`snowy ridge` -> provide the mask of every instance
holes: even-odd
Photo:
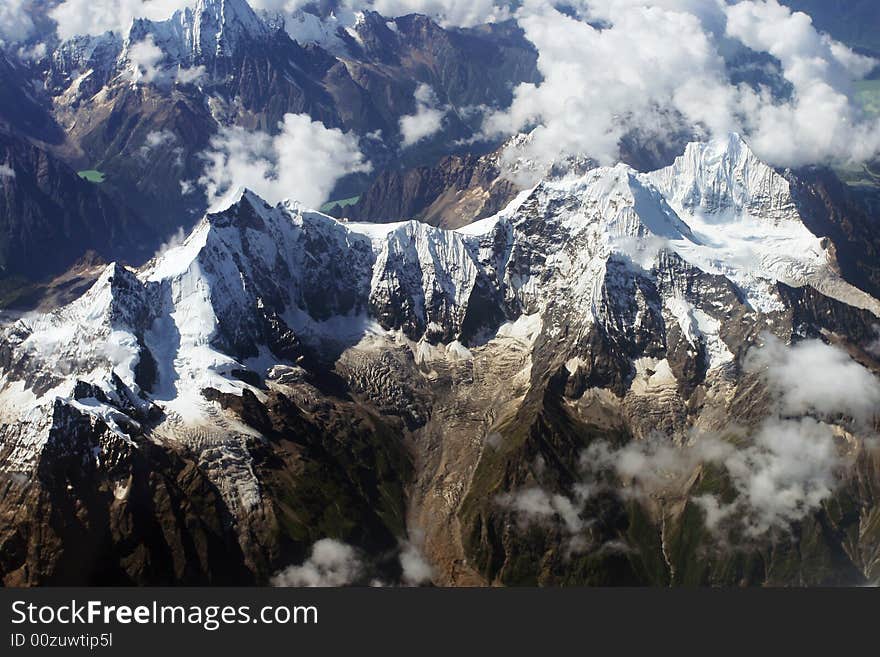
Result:
[[[244,43],[266,41],[270,38],[272,31],[267,22],[257,15],[246,0],[198,0],[193,7],[187,7],[174,13],[172,17],[164,21],[154,21],[146,19],[135,19],[128,32],[119,62],[128,62],[131,47],[150,38],[162,52],[166,65],[180,65],[189,66],[231,56],[238,52]]]
[[[14,428],[0,434],[5,469],[28,471],[59,418],[89,419],[123,442],[146,426],[151,435],[234,456],[243,453],[241,442],[254,432],[206,398],[205,390],[265,397],[252,378],[271,379],[273,371],[324,358],[332,359],[368,339],[372,346],[410,345],[417,363],[429,358],[467,359],[490,339],[508,337],[512,326],[529,325],[530,341],[540,332],[571,371],[590,361],[595,330],[635,347],[626,354],[636,372],[646,371],[641,391],[672,385],[666,373],[663,334],[677,331],[704,359],[709,372],[722,371],[734,358],[725,340],[725,318],[741,295],[756,313],[773,313],[786,307],[776,282],[798,287],[810,285],[826,295],[880,315],[878,302],[837,277],[830,252],[803,226],[784,181],[757,161],[741,140],[735,137],[706,145],[694,145],[669,169],[644,176],[623,165],[544,182],[525,192],[497,216],[452,232],[413,222],[383,225],[347,224],[289,201],[273,208],[246,190],[227,206],[206,216],[183,242],[136,272],[112,264],[83,298],[51,314],[26,317],[4,330],[0,366],[0,423]],[[231,478],[220,486],[244,508],[259,496],[245,460],[238,456],[221,459]]]
[[[345,29],[346,21],[342,20],[333,13],[323,18],[303,9],[299,9],[291,15],[279,17],[279,22],[283,24],[288,34],[296,41],[301,44],[317,44],[329,52],[339,55],[348,55],[345,42],[339,35],[340,30]]]
[[[76,406],[80,412],[114,421],[123,406],[147,415],[153,406],[162,409],[165,419],[155,431],[186,437],[180,426],[217,426],[217,407],[202,395],[207,388],[239,396],[246,387],[260,397],[261,391],[240,379],[239,372],[257,372],[262,378],[278,363],[294,364],[303,354],[303,345],[354,344],[367,333],[397,332],[416,341],[459,336],[477,268],[462,237],[413,222],[392,226],[383,238],[318,213],[305,211],[291,201],[272,209],[250,192],[244,192],[229,208],[206,216],[181,245],[170,250],[137,273],[111,264],[84,297],[54,313],[26,318],[9,330],[16,366],[2,372],[0,396],[11,421],[40,407],[44,414],[59,399]],[[84,406],[75,399],[74,390],[83,383],[113,394]],[[223,420],[219,434],[249,433],[245,427]],[[202,441],[207,434],[201,429],[192,434]],[[151,377],[141,372],[148,363]]]
[[[79,82],[98,72],[101,78],[94,91],[104,85],[114,73],[126,73],[132,64],[131,48],[148,40],[161,51],[160,67],[168,70],[211,63],[219,59],[228,58],[242,51],[246,44],[266,44],[279,32],[286,31],[291,38],[302,44],[317,44],[329,51],[342,56],[348,54],[346,44],[341,35],[347,34],[356,40],[360,39],[357,30],[363,27],[363,14],[359,12],[343,12],[338,18],[335,13],[323,18],[301,8],[287,16],[264,10],[257,13],[246,0],[196,0],[164,20],[136,18],[125,32],[118,34],[109,32],[99,36],[78,36],[63,43],[52,55],[54,70],[68,78],[66,86],[75,81]]]
[[[701,215],[720,218],[729,215],[741,217],[748,216],[777,225],[786,222],[799,222],[798,210],[792,198],[789,183],[775,170],[758,159],[738,134],[730,134],[727,138],[706,142],[696,142],[688,145],[685,152],[669,167],[651,174],[647,177],[663,194],[671,205],[684,216]]]
[[[830,298],[880,315],[880,303],[865,293],[843,282],[836,273],[836,264],[825,243],[810,232],[804,224],[787,180],[756,157],[739,135],[731,134],[725,139],[689,144],[684,155],[678,158],[672,166],[641,177],[659,190],[677,214],[692,229],[695,240],[671,240],[670,245],[685,260],[706,271],[726,276],[738,285],[757,309],[767,312],[781,309],[767,283],[780,282],[795,287],[810,285]]]
[[[78,97],[89,97],[97,93],[115,76],[139,80],[139,68],[149,69],[152,76],[167,77],[166,73],[203,65],[209,65],[242,52],[247,44],[266,44],[282,28],[256,14],[246,0],[198,0],[164,20],[134,19],[128,29],[121,34],[110,32],[97,36],[77,36],[65,42],[51,55],[52,69],[49,82],[72,100]]]
[[[181,24],[187,43],[194,55],[213,57],[227,56],[235,52],[240,42],[250,39],[255,40],[267,38],[269,33],[268,27],[256,14],[246,0],[198,0],[194,9],[186,9],[171,19]]]

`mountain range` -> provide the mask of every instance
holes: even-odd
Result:
[[[247,0],[195,0],[162,21],[136,17],[125,29],[61,39],[53,22],[37,20],[28,41],[0,44],[0,579],[4,586],[83,585],[418,585],[864,586],[880,582],[880,239],[871,164],[848,162],[863,178],[848,185],[828,163],[786,167],[768,164],[765,138],[683,124],[675,112],[659,112],[620,134],[613,160],[563,149],[576,133],[600,129],[579,117],[573,65],[571,98],[551,103],[573,109],[552,159],[539,157],[549,129],[536,113],[510,134],[488,133],[486,120],[548,85],[550,52],[527,21],[508,13],[487,24],[456,26],[451,14],[384,16],[371,9],[348,13],[346,3],[318,1],[287,15],[255,10]],[[787,57],[805,44],[842,50],[822,34],[773,49],[723,43],[718,70],[781,113],[799,98]],[[871,7],[790,1],[825,31],[870,56]],[[562,29],[580,10],[567,5],[558,12],[558,49],[578,47]]]
[[[423,164],[448,151],[448,143],[474,135],[473,119],[456,112],[446,113],[441,135],[401,154],[396,146],[400,118],[417,110],[413,94],[419,85],[429,85],[440,103],[463,107],[500,106],[509,102],[513,83],[537,79],[535,50],[513,23],[449,32],[425,16],[414,15],[388,20],[374,13],[363,13],[357,23],[321,41],[294,41],[281,23],[255,13],[245,0],[202,0],[165,21],[135,20],[127,32],[79,37],[60,43],[36,61],[13,63],[5,58],[0,64],[0,82],[11,91],[5,98],[33,98],[33,107],[0,104],[0,122],[9,140],[29,141],[75,170],[104,173],[99,192],[124,215],[135,215],[148,233],[133,232],[128,238],[143,244],[145,253],[131,252],[125,261],[138,265],[182,226],[188,230],[206,208],[204,196],[194,188],[204,170],[204,156],[219,128],[233,126],[275,133],[286,114],[306,114],[314,120],[357,136],[361,150],[377,169],[396,161]],[[9,270],[3,277],[41,285],[74,264],[65,258],[42,268]],[[108,261],[121,256],[84,239],[70,246],[82,254],[92,249]],[[10,239],[9,249],[26,251],[37,246],[20,235]],[[365,183],[357,174],[339,187],[342,196]],[[3,227],[17,220],[6,211],[0,218]],[[305,14],[304,22],[318,22],[316,15]],[[125,231],[126,219],[114,230]],[[68,187],[62,179],[54,185]]]
[[[485,112],[509,105],[516,85],[541,81],[537,52],[516,21],[507,21],[470,28],[442,27],[429,17],[414,14],[388,19],[372,11],[361,12],[351,24],[332,21],[334,6],[316,7],[288,19],[254,11],[246,0],[200,0],[164,21],[137,19],[124,31],[62,40],[39,32],[33,42],[51,44],[24,59],[10,49],[0,63],[0,82],[16,102],[0,106],[0,125],[10,140],[29,142],[77,172],[101,172],[100,195],[126,218],[113,230],[120,235],[131,221],[147,228],[127,236],[144,247],[124,260],[136,267],[180,229],[189,230],[209,206],[202,189],[206,161],[222,132],[233,127],[277,136],[286,114],[302,115],[351,134],[371,169],[341,176],[330,200],[361,198],[361,207],[333,212],[354,218],[387,221],[428,216],[433,223],[445,221],[444,213],[456,214],[443,168],[453,167],[460,188],[472,167],[482,168],[480,187],[501,185],[480,216],[496,211],[511,197],[495,166],[480,163],[504,144],[480,135],[480,123]],[[53,278],[64,274],[77,259],[62,258],[48,266],[5,271],[3,285],[11,290],[4,304],[34,305]],[[693,135],[684,132],[663,146],[631,135],[624,144],[622,160],[645,172],[669,164]],[[430,91],[437,130],[426,138],[401,146],[402,118],[417,115],[421,106],[415,94],[421,87]],[[756,84],[785,85],[767,74],[768,62],[746,51],[732,62],[734,76]],[[108,262],[121,254],[67,233],[72,249],[82,255],[91,250]],[[27,251],[36,245],[10,238],[9,249]],[[16,220],[5,212],[0,222],[11,225]],[[434,181],[415,182],[428,174]]]
[[[52,313],[24,318],[4,329],[2,360],[4,519],[0,548],[6,584],[267,582],[278,569],[305,559],[312,544],[327,535],[356,545],[368,556],[372,575],[388,581],[401,576],[394,554],[416,536],[438,584],[852,584],[877,578],[878,462],[864,441],[870,435],[856,413],[813,420],[851,463],[834,487],[809,503],[810,490],[792,507],[790,536],[747,490],[754,477],[786,490],[784,454],[744,445],[740,432],[794,421],[774,413],[774,378],[749,364],[759,344],[828,337],[871,380],[878,365],[873,349],[880,301],[844,279],[832,242],[809,231],[807,223],[821,221],[799,197],[796,185],[759,161],[736,134],[724,140],[691,144],[671,166],[645,175],[623,164],[538,183],[494,216],[452,231],[413,221],[393,224],[345,223],[288,201],[273,208],[248,190],[198,223],[186,239],[136,270],[110,264],[84,296]],[[654,478],[643,472],[630,480],[621,464],[592,473],[583,461],[592,449],[605,456],[655,441],[659,432],[683,454]],[[733,547],[708,520],[708,498],[730,505],[726,531],[751,537]],[[738,471],[737,453],[754,449],[749,457]],[[713,461],[712,449],[729,455]]]

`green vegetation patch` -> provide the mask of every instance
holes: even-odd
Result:
[[[98,184],[102,183],[107,179],[104,173],[98,170],[87,170],[79,171],[78,174],[81,178],[90,182]]]
[[[360,196],[355,196],[350,198],[331,201],[323,205],[320,209],[320,211],[326,213],[338,208],[339,209],[354,205],[360,200]]]

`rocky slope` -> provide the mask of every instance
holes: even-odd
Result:
[[[510,102],[512,84],[536,78],[536,54],[516,25],[508,24],[470,30],[445,30],[426,17],[408,16],[390,21],[369,11],[342,25],[305,11],[285,22],[267,13],[257,14],[246,0],[201,0],[164,21],[135,20],[125,32],[78,37],[59,43],[47,34],[48,51],[22,60],[11,48],[0,54],[0,126],[7,158],[11,143],[36,146],[40,153],[18,158],[51,162],[37,178],[23,180],[36,166],[22,164],[18,182],[1,179],[6,196],[6,251],[21,257],[3,273],[3,304],[19,298],[40,302],[39,287],[92,250],[104,258],[139,264],[179,230],[189,231],[206,210],[206,198],[198,183],[205,170],[205,154],[219,130],[233,126],[276,135],[286,113],[305,114],[327,126],[356,134],[366,158],[379,170],[399,159],[414,166],[448,153],[452,141],[474,134],[465,109],[478,105],[499,106]],[[401,152],[399,119],[416,111],[415,89],[421,84],[430,85],[442,105],[461,109],[447,112],[442,135]],[[107,177],[98,190],[82,184],[67,169],[101,171]],[[49,258],[33,258],[32,253],[61,235],[67,237]],[[343,195],[353,195],[366,181],[357,177],[343,182]],[[95,213],[97,221],[86,221],[80,211]],[[64,196],[63,219],[58,222],[60,197]]]
[[[353,221],[384,222],[406,219],[415,219],[431,225],[454,229],[495,214],[508,204],[535,178],[563,176],[597,166],[595,162],[587,160],[559,162],[548,171],[540,171],[536,164],[523,157],[521,147],[530,138],[526,135],[518,135],[508,140],[495,150],[483,155],[468,154],[443,156],[435,164],[407,168],[398,166],[381,171],[354,204],[332,209],[331,213]],[[683,148],[688,142],[682,135],[670,135],[670,145],[648,144],[636,134],[629,134],[620,143],[620,161],[640,171],[651,171],[671,163],[679,151],[671,152],[677,143]]]
[[[431,225],[454,229],[495,214],[515,198],[520,189],[518,185],[504,176],[499,160],[500,151],[482,156],[469,155],[444,157],[435,165],[403,170],[387,170],[382,172],[354,204],[338,209],[338,214],[352,221],[379,222],[397,221],[403,218],[415,219]]]
[[[5,172],[0,177],[0,272],[1,306],[10,303],[28,303],[34,300],[25,297],[39,295],[38,287],[65,272],[89,251],[99,254],[107,261],[118,259],[128,262],[139,262],[149,257],[150,231],[134,213],[105,194],[98,186],[81,179],[76,173],[46,150],[34,145],[21,136],[0,132],[0,162]]]
[[[504,105],[510,102],[512,85],[537,78],[536,54],[519,29],[510,24],[471,30],[445,30],[426,17],[414,15],[388,20],[373,12],[358,14],[357,21],[322,37],[304,29],[298,30],[277,19],[256,13],[245,0],[201,0],[165,21],[136,20],[125,33],[76,38],[62,44],[37,65],[53,100],[53,113],[69,137],[62,154],[77,166],[112,172],[123,197],[131,199],[168,234],[168,216],[178,218],[193,210],[204,210],[202,195],[180,186],[180,181],[198,181],[205,163],[200,157],[219,127],[236,126],[276,134],[286,113],[305,114],[329,127],[354,132],[361,140],[361,148],[379,169],[399,156],[400,117],[416,112],[414,92],[419,83],[430,85],[441,104],[460,109],[448,112],[443,133],[433,142],[409,149],[402,155],[409,164],[421,164],[449,151],[451,141],[472,136],[474,127],[466,116],[467,107]],[[145,67],[142,58],[145,44],[156,57]],[[313,14],[302,14],[303,20],[319,21]],[[141,154],[148,147],[150,158]]]
[[[880,560],[878,457],[872,440],[877,402],[875,344],[880,301],[843,279],[831,240],[811,234],[790,182],[757,160],[738,136],[707,144],[692,144],[671,167],[643,175],[623,164],[547,181],[521,193],[503,212],[453,232],[414,222],[378,225],[341,222],[289,202],[272,208],[247,191],[228,208],[205,217],[186,240],[137,271],[112,264],[84,297],[50,314],[26,317],[5,329],[0,354],[0,460],[2,464],[0,566],[6,584],[264,582],[278,569],[305,559],[313,542],[328,537],[357,545],[381,581],[398,581],[402,546],[418,543],[439,584],[849,584],[877,580]],[[839,370],[870,394],[864,400],[783,388],[773,362],[803,356],[802,380],[818,359],[828,376]]]
[[[21,134],[39,141],[55,143],[63,139],[63,133],[55,122],[47,106],[46,98],[42,97],[29,78],[29,72],[0,50],[0,89],[4,90],[0,98],[0,131],[11,134]]]

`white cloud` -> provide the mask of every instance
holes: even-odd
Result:
[[[410,146],[430,137],[442,129],[443,119],[446,113],[446,108],[441,108],[435,92],[429,85],[421,84],[415,90],[416,114],[402,117],[400,121],[400,128],[402,136],[402,143],[404,147]]]
[[[833,427],[811,418],[787,419],[771,416],[754,431],[738,436],[747,444],[737,447],[712,435],[700,435],[691,445],[679,447],[662,437],[631,443],[617,450],[603,444],[594,445],[583,455],[582,464],[592,491],[601,489],[596,479],[603,470],[612,470],[624,486],[617,491],[625,498],[645,500],[660,496],[680,494],[700,466],[713,463],[726,470],[738,495],[732,503],[724,504],[712,495],[703,495],[692,499],[703,509],[706,527],[722,534],[727,522],[737,522],[752,536],[760,536],[773,529],[786,531],[792,523],[800,520],[831,496],[841,482],[846,461],[835,444]]]
[[[13,168],[7,164],[0,164],[0,178],[13,178],[16,176],[15,172]]]
[[[865,350],[870,354],[875,357],[880,357],[880,325],[875,324],[872,328],[876,337],[865,346]]]
[[[363,565],[354,548],[342,542],[328,538],[317,541],[314,545],[309,559],[301,565],[289,567],[275,575],[271,580],[272,586],[289,587],[339,587],[353,584],[362,574]]]
[[[193,84],[201,80],[207,74],[205,65],[199,65],[194,67],[188,68],[179,67],[175,77],[176,84],[187,85]]]
[[[99,35],[109,31],[125,33],[135,18],[145,18],[151,20],[163,20],[172,16],[175,11],[195,4],[195,0],[64,0],[48,13],[58,26],[57,30],[60,37],[65,40],[80,35]]]
[[[724,64],[696,16],[654,7],[631,6],[627,3],[608,12],[607,18],[614,21],[611,27],[602,29],[563,14],[550,7],[519,12],[519,23],[539,52],[538,66],[545,80],[537,84],[526,83],[517,86],[512,107],[489,116],[485,126],[490,133],[511,133],[537,126],[528,147],[532,157],[548,163],[565,156],[587,155],[607,164],[617,160],[619,139],[636,126],[654,134],[666,129],[670,110],[688,108],[692,123],[703,122],[720,131],[729,129],[722,91],[718,81],[724,76]]]
[[[14,43],[25,40],[30,34],[34,27],[29,11],[32,6],[32,0],[3,0],[0,4],[0,45],[4,42]]]
[[[573,3],[583,20],[562,14],[546,2],[526,2],[516,17],[538,52],[542,83],[518,85],[512,107],[488,116],[484,126],[487,134],[508,134],[535,129],[528,150],[531,157],[546,164],[568,156],[591,156],[607,164],[617,160],[619,139],[632,130],[659,140],[675,128],[718,135],[733,131],[746,135],[761,158],[780,167],[839,160],[862,160],[880,152],[880,123],[866,118],[850,95],[850,79],[864,76],[874,63],[818,32],[804,14],[794,14],[774,0],[748,0],[729,6],[721,0],[597,0]],[[784,75],[795,91],[791,99],[781,100],[745,84],[733,85],[728,75],[723,55],[746,47],[778,57]]]
[[[423,538],[419,533],[414,539],[403,543],[399,556],[402,573],[401,577],[403,585],[410,586],[418,586],[430,583],[433,576],[433,570],[421,551],[420,545]]]
[[[785,528],[820,507],[821,503],[830,497],[840,482],[841,469],[845,462],[835,446],[833,428],[810,417],[797,420],[771,419],[763,424],[754,438],[754,444],[748,448],[734,452],[724,463],[741,497],[737,504],[745,506],[744,521],[748,532],[756,537],[774,528]]]
[[[303,564],[291,566],[281,571],[271,578],[271,585],[281,587],[340,587],[366,582],[369,569],[355,548],[339,540],[325,538],[314,543],[310,556]],[[418,586],[430,583],[433,573],[432,569],[424,557],[419,547],[421,536],[417,536],[415,540],[402,542],[398,557],[401,565],[401,584],[408,586]],[[371,586],[385,586],[380,580],[371,579]]]
[[[372,168],[359,151],[356,136],[336,129],[329,129],[305,115],[287,114],[282,122],[280,134],[273,136],[259,131],[250,132],[238,127],[223,128],[212,141],[210,151],[204,154],[206,161],[205,171],[199,182],[205,188],[209,201],[213,204],[235,188],[247,187],[272,204],[287,199],[297,200],[309,207],[316,208],[326,202],[337,181],[346,174],[357,172],[367,172]]]
[[[863,78],[875,67],[876,61],[861,56],[817,31],[806,14],[792,11],[773,0],[762,2],[742,2],[727,8],[727,33],[754,50],[768,52],[781,62],[784,75],[794,88],[794,96],[789,102],[777,103],[753,96],[744,98],[746,128],[756,152],[781,165],[800,165],[833,159],[862,161],[876,155],[880,147],[880,121],[865,119],[857,105],[851,101],[851,80]]]
[[[733,450],[732,446],[712,436],[706,435],[700,437],[692,443],[681,447],[673,443],[665,436],[658,436],[642,441],[633,441],[620,448],[614,448],[602,442],[592,444],[581,456],[581,467],[588,476],[609,468],[627,485],[620,492],[626,497],[644,498],[663,491],[675,492],[690,478],[697,467],[704,463],[718,463],[729,457]],[[588,480],[589,489],[595,491],[599,488],[594,481]]]
[[[799,85],[822,78],[835,87],[847,86],[853,77],[864,77],[874,68],[875,62],[870,58],[859,55],[816,30],[810,17],[802,12],[793,12],[775,0],[738,2],[726,8],[727,24],[727,34],[742,41],[745,45],[757,51],[764,51],[779,59],[793,83]]]
[[[554,518],[559,518],[569,533],[576,534],[583,530],[584,523],[579,516],[579,511],[572,500],[562,495],[549,493],[540,487],[534,486],[500,496],[498,501],[501,505],[510,509],[519,514],[526,523],[536,520],[548,520]]]
[[[144,40],[130,45],[127,51],[127,55],[130,66],[129,77],[134,84],[148,84],[157,80],[160,75],[159,63],[164,59],[164,53],[155,43],[153,35],[149,34]]]
[[[186,234],[181,226],[157,249],[152,258],[160,258],[166,253],[182,245],[186,238]]]
[[[693,502],[702,509],[704,516],[704,523],[706,528],[713,533],[720,533],[722,530],[722,524],[726,522],[732,517],[736,510],[735,504],[724,505],[714,496],[709,494],[705,494],[691,498]]]
[[[177,141],[177,137],[171,130],[163,130],[159,131],[152,131],[147,134],[143,145],[140,150],[141,157],[147,158],[154,150],[160,147],[173,144]]]
[[[768,334],[763,337],[764,345],[760,348],[751,350],[746,360],[747,368],[761,373],[767,381],[770,388],[779,395],[780,413],[789,416],[817,413],[827,418],[842,414],[852,417],[862,425],[869,425],[880,408],[880,383],[868,370],[850,358],[846,352],[817,340],[806,340],[788,347],[774,336]]]
[[[45,57],[48,51],[48,47],[46,43],[41,42],[19,48],[18,52],[18,56],[22,61],[31,62],[38,61]]]
[[[721,533],[730,522],[740,524],[750,536],[760,536],[772,530],[784,530],[821,506],[841,484],[851,461],[836,439],[843,432],[832,424],[842,414],[854,419],[854,426],[842,421],[847,430],[868,432],[880,401],[880,385],[874,376],[839,349],[811,339],[790,347],[767,335],[764,346],[752,350],[746,358],[746,368],[764,378],[772,403],[768,417],[752,430],[730,427],[726,433],[737,440],[723,440],[716,434],[696,434],[681,448],[662,435],[616,448],[597,442],[584,452],[581,461],[586,487],[581,490],[597,491],[608,485],[601,473],[612,471],[620,483],[618,493],[627,498],[647,499],[660,495],[673,495],[683,493],[696,470],[706,463],[725,468],[738,495],[729,505],[708,494],[692,499],[703,509],[707,528]],[[547,515],[552,509],[544,498],[535,496],[526,500],[531,513]],[[821,417],[802,417],[812,413]]]

